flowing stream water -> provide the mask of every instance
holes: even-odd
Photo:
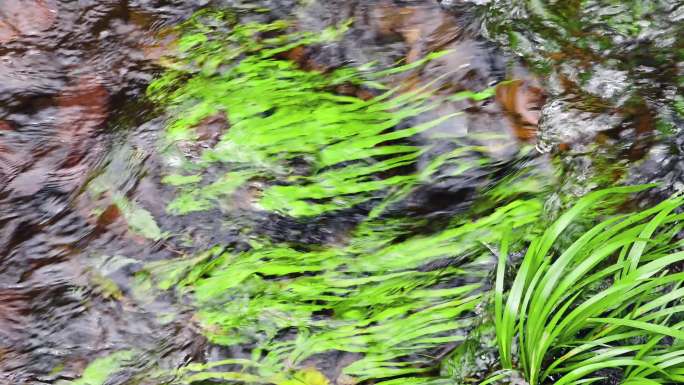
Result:
[[[265,210],[254,202],[267,188],[288,178],[256,176],[213,209],[181,215],[166,207],[179,194],[176,186],[161,181],[172,172],[174,156],[192,157],[216,146],[233,117],[216,115],[200,121],[198,142],[180,142],[175,156],[161,150],[170,116],[145,94],[149,84],[170,68],[165,58],[175,47],[177,35],[173,28],[203,8],[225,9],[237,15],[238,23],[292,20],[290,31],[319,32],[353,19],[349,29],[334,41],[291,49],[280,56],[309,72],[372,63],[386,70],[397,63],[414,63],[430,53],[446,50],[446,54],[382,80],[406,93],[429,84],[439,96],[491,90],[487,97],[454,99],[410,118],[414,125],[462,112],[432,128],[444,137],[464,137],[472,149],[459,159],[477,165],[457,172],[451,169],[422,180],[400,203],[391,205],[388,216],[403,214],[417,222],[403,237],[432,234],[479,205],[483,193],[520,170],[534,174],[538,183],[527,192],[544,191],[547,215],[551,217],[574,199],[598,187],[620,183],[660,182],[660,186],[635,203],[656,201],[684,187],[684,115],[684,2],[676,0],[629,1],[423,0],[221,0],[0,0],[0,384],[158,384],[182,381],[174,371],[190,363],[249,357],[249,351],[208,337],[194,303],[182,295],[146,291],[141,277],[153,266],[196,255],[220,244],[221,250],[240,251],[254,247],[254,234],[298,250],[349,243],[350,233],[375,207],[369,201],[303,218],[290,212]],[[360,357],[353,352],[319,355],[308,361],[338,385],[354,383],[341,369]],[[411,140],[431,146],[417,157],[416,170],[424,169],[449,146],[421,133]],[[495,367],[492,350],[485,350],[465,378],[482,380]],[[334,92],[363,100],[378,95],[367,88],[343,85]],[[435,363],[450,354],[457,345],[450,342],[431,354]],[[485,274],[463,278],[462,284],[487,280]],[[221,168],[203,170],[216,181]],[[439,259],[421,271],[432,271],[445,260]],[[195,384],[224,383],[219,380],[196,379]]]

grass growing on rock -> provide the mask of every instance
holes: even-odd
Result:
[[[440,360],[465,338],[478,313],[493,259],[485,244],[496,244],[503,230],[524,228],[537,221],[542,206],[537,199],[523,199],[495,208],[482,208],[478,220],[454,219],[440,229],[419,236],[413,233],[415,219],[382,216],[385,209],[436,177],[455,177],[492,162],[464,138],[427,135],[431,129],[452,118],[453,114],[415,125],[416,118],[438,105],[428,86],[401,93],[386,89],[377,79],[421,65],[439,52],[411,65],[375,72],[367,68],[341,68],[324,73],[304,70],[277,55],[300,45],[318,43],[335,37],[339,30],[319,34],[285,33],[286,23],[236,25],[220,14],[200,14],[180,28],[184,33],[178,44],[181,52],[169,71],[150,86],[149,95],[170,113],[166,144],[176,149],[201,139],[197,127],[203,120],[222,113],[230,123],[214,146],[203,148],[196,158],[184,156],[178,173],[165,177],[165,182],[179,189],[179,197],[167,207],[177,215],[210,209],[254,177],[267,183],[257,205],[263,209],[294,217],[318,216],[374,201],[372,211],[341,243],[307,246],[275,243],[265,237],[252,237],[247,251],[236,251],[220,246],[191,258],[151,264],[148,272],[161,290],[172,290],[191,300],[204,333],[211,342],[245,353],[237,357],[213,363],[191,365],[181,371],[186,382],[211,380],[241,383],[326,383],[306,369],[317,362],[340,361],[337,368],[326,368],[333,381],[396,383],[398,378],[416,384],[440,383]],[[382,92],[369,100],[336,94],[333,89],[342,83],[371,87]],[[205,169],[219,164],[226,173],[211,181],[205,180]],[[489,90],[478,93],[464,92],[449,99],[491,97]],[[530,185],[515,191],[523,195]],[[438,144],[447,149],[434,152]]]

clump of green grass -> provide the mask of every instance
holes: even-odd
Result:
[[[684,333],[681,313],[684,290],[680,287],[684,277],[677,266],[684,260],[681,244],[676,237],[682,229],[684,216],[676,212],[684,202],[682,197],[673,197],[654,207],[633,213],[612,216],[589,229],[568,246],[561,249],[554,247],[560,236],[572,223],[596,210],[598,202],[610,195],[637,192],[644,186],[607,189],[589,194],[564,214],[541,235],[532,239],[510,289],[505,290],[504,272],[509,246],[508,238],[503,237],[494,296],[497,338],[502,368],[520,370],[530,385],[552,382],[563,385],[595,382],[601,380],[600,370],[619,369],[623,376],[622,384],[646,384],[681,383],[684,379],[684,351],[682,344]]]

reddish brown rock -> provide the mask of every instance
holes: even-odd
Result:
[[[312,53],[316,51],[314,48],[302,46],[298,46],[277,56],[279,58],[295,62],[300,68],[306,71],[313,71],[325,73],[331,70],[333,68],[328,67],[317,61],[312,57]]]
[[[171,55],[174,51],[178,38],[178,34],[171,32],[157,34],[157,37],[153,39],[144,39],[140,46],[141,49],[146,59],[159,65],[166,66],[168,61],[164,59]]]
[[[5,43],[14,39],[19,33],[15,27],[0,18],[0,43]]]
[[[57,16],[57,3],[53,0],[2,0],[0,3],[0,43],[5,43],[15,39],[22,35],[35,34],[48,29],[54,24]]]
[[[208,117],[201,121],[195,128],[198,137],[197,139],[202,142],[208,147],[212,147],[219,141],[220,137],[229,125],[227,117],[225,113],[219,113]]]
[[[58,136],[60,141],[70,143],[90,137],[97,128],[101,127],[106,120],[108,115],[108,109],[109,95],[105,87],[99,79],[91,76],[82,76],[72,85],[66,88],[57,98],[57,104],[59,108],[58,119]]]
[[[59,181],[60,187],[67,191],[73,191],[81,186],[89,168],[89,159],[103,149],[97,140],[97,131],[105,126],[109,110],[109,95],[105,87],[98,78],[90,76],[82,76],[70,86],[63,90],[56,100],[58,108],[56,130],[56,145],[61,149],[54,154],[60,156],[53,162],[59,169],[53,169],[52,173]]]
[[[122,218],[122,214],[118,206],[114,204],[111,204],[101,213],[97,219],[97,227],[101,229],[105,229],[119,219]]]

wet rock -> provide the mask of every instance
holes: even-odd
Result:
[[[4,43],[5,42],[12,40],[16,35],[16,30],[13,26],[6,22],[2,20],[0,20],[0,42]]]
[[[649,205],[667,198],[674,194],[680,193],[684,191],[684,153],[682,143],[684,142],[680,136],[671,142],[657,144],[650,148],[643,161],[635,167],[629,170],[628,181],[635,184],[646,183],[657,183],[656,187],[647,191],[642,195],[645,199],[644,204]]]
[[[0,4],[0,43],[5,43],[15,39],[21,35],[35,34],[48,29],[54,24],[57,16],[57,5],[55,0],[3,0]]]
[[[50,172],[55,163],[51,160],[47,160],[39,163],[30,169],[20,173],[6,186],[7,190],[11,191],[15,197],[26,197],[33,196],[41,190],[48,180]]]
[[[461,29],[453,17],[443,11],[438,7],[427,5],[414,5],[398,7],[391,1],[383,1],[373,10],[373,16],[378,24],[378,33],[382,36],[400,35],[410,48],[406,58],[408,64],[423,57],[426,53],[440,50],[460,35]]]
[[[680,21],[682,12],[681,2],[647,0],[638,4],[626,2],[618,3],[601,0],[578,2],[560,2],[536,4],[527,1],[493,0],[478,9],[486,35],[506,49],[522,56],[531,67],[547,76],[545,87],[553,100],[564,99],[574,113],[562,113],[564,119],[549,119],[551,110],[559,108],[557,104],[546,108],[545,130],[568,133],[572,129],[579,129],[593,115],[597,121],[574,135],[566,136],[562,139],[576,139],[586,142],[589,132],[606,131],[617,115],[621,115],[625,122],[618,129],[636,128],[642,132],[653,130],[644,128],[648,119],[671,125],[679,124],[672,117],[672,107],[676,102],[675,94],[681,91],[681,70],[678,65],[682,60],[675,55],[683,29]],[[624,154],[632,159],[645,153],[642,136],[626,136],[621,138],[620,146],[630,146],[635,149]],[[563,126],[567,119],[576,120],[581,124],[571,122],[572,128]],[[634,138],[642,143],[624,142]],[[551,124],[562,125],[552,129]],[[643,111],[635,114],[635,108]]]
[[[146,60],[148,60],[156,64],[163,66],[167,64],[164,59],[172,53],[178,38],[178,37],[172,30],[166,30],[157,34],[154,39],[144,39],[139,46],[143,53]]]
[[[35,50],[17,52],[7,52],[0,56],[0,105],[0,112],[6,114],[19,111],[31,111],[31,105],[41,97],[52,97],[65,85],[63,67],[54,53]]]
[[[17,381],[12,383],[30,384],[37,383],[36,378],[44,379],[49,383],[54,383],[56,374],[61,379],[74,379],[80,377],[84,368],[98,356],[102,357],[114,352],[124,350],[137,352],[137,362],[126,368],[127,381],[110,383],[128,383],[131,377],[146,368],[159,357],[163,357],[173,367],[198,357],[198,352],[202,350],[203,339],[181,324],[171,324],[161,325],[153,321],[155,317],[134,305],[105,299],[84,287],[34,284],[32,288],[18,287],[0,290],[0,297],[3,301],[0,307],[0,349],[6,348],[0,363],[0,379],[12,378]],[[135,341],[133,347],[128,341]],[[172,310],[167,308],[156,311]],[[57,367],[62,369],[54,373]]]
[[[104,229],[122,217],[121,212],[117,205],[111,204],[98,216],[96,224],[98,228]]]
[[[583,90],[589,94],[607,101],[616,106],[621,106],[628,100],[630,91],[629,82],[629,75],[627,71],[614,69],[609,67],[607,68],[599,64],[593,66],[591,72],[584,77],[584,79],[580,79],[581,74],[573,74],[568,77],[570,80],[581,85]]]
[[[364,1],[360,0],[346,1],[335,0],[327,2],[313,2],[302,10],[298,16],[298,27],[304,30],[319,31],[334,25],[339,25],[350,19],[355,21],[350,31],[338,42],[327,44],[316,53],[311,55],[316,62],[328,68],[333,68],[352,63],[363,64],[376,61],[379,68],[391,67],[400,61],[414,61],[421,58],[425,53],[440,49],[461,34],[460,26],[451,15],[443,11],[438,4],[430,2],[403,2],[389,0],[375,1]]]
[[[134,348],[150,355],[126,370],[135,371],[147,363],[163,361],[173,368],[197,357],[194,345],[203,340],[174,322],[158,323],[155,315],[171,310],[169,302],[151,300],[142,310],[129,297],[136,265],[132,263],[123,270],[101,273],[121,291],[112,297],[95,279],[90,264],[98,255],[119,253],[161,259],[170,257],[170,253],[152,242],[135,243],[125,230],[126,222],[116,206],[105,203],[99,216],[94,212],[97,208],[84,190],[84,184],[96,174],[113,135],[104,128],[109,124],[122,130],[135,125],[142,118],[139,104],[117,115],[117,121],[107,122],[113,113],[137,102],[132,97],[142,94],[152,75],[143,47],[153,43],[155,32],[192,11],[201,1],[108,0],[100,1],[0,0],[0,384],[50,383],[78,378],[86,366],[95,358],[117,350]],[[137,187],[139,174],[121,176],[128,191]]]
[[[488,3],[492,0],[438,0],[441,6],[442,6],[448,9],[453,9],[454,7],[466,5],[470,4],[483,5]]]
[[[93,134],[95,129],[101,126],[106,119],[109,111],[108,104],[109,95],[101,80],[96,77],[86,75],[79,78],[60,93],[57,98],[57,105],[59,109],[58,116],[58,134],[61,141],[70,142],[83,139]]]
[[[541,151],[546,152],[550,151],[556,146],[562,144],[573,147],[578,151],[585,150],[587,146],[594,143],[598,134],[615,129],[622,123],[622,117],[616,114],[587,112],[575,108],[574,104],[566,100],[558,99],[551,101],[543,107],[539,124],[539,137],[538,146]]]
[[[313,357],[305,361],[302,366],[315,368],[325,375],[325,377],[334,380],[334,385],[355,385],[359,383],[358,379],[343,373],[343,369],[354,362],[363,358],[362,354],[337,351],[332,351],[332,352],[321,354]]]
[[[434,82],[436,88],[440,88],[442,92],[475,91],[481,91],[506,79],[506,64],[510,59],[505,56],[493,46],[484,40],[474,37],[467,36],[452,42],[440,48],[448,51],[446,54],[427,63],[421,71],[422,83]]]
[[[10,192],[16,197],[29,197],[45,189],[64,192],[72,192],[80,187],[88,176],[89,163],[98,156],[98,151],[103,148],[94,141],[97,129],[102,127],[108,115],[108,93],[100,83],[89,77],[83,77],[67,88],[55,99],[57,103],[55,133],[49,140],[42,143],[20,142],[14,144],[14,156],[0,155],[0,167],[8,177],[7,183],[2,188]],[[21,136],[15,135],[13,139],[17,140]]]
[[[22,324],[25,320],[26,316],[30,313],[30,307],[28,303],[30,299],[30,295],[19,290],[7,289],[2,289],[0,292],[0,329],[3,333],[3,342],[6,342],[7,337],[6,333],[9,334],[11,330],[16,329],[18,325]]]
[[[92,157],[98,155],[94,150],[101,148],[93,142],[99,129],[103,128],[109,112],[109,95],[106,88],[98,78],[86,75],[79,78],[71,85],[64,89],[57,98],[58,113],[57,122],[57,139],[66,151],[66,155],[61,164],[62,179],[73,187],[81,184],[83,180],[78,177],[85,178],[87,174],[87,166],[88,162],[84,162],[84,157],[88,156]],[[75,181],[67,181],[75,177]]]

